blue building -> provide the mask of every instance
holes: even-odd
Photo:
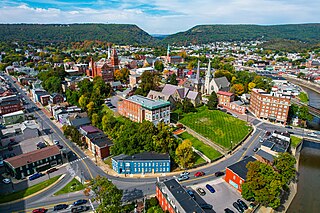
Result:
[[[165,173],[170,172],[170,167],[171,169],[170,163],[171,163],[169,154],[161,154],[153,152],[144,152],[142,153],[141,153],[130,156],[123,154],[121,154],[112,158],[112,166],[114,171],[115,171],[119,174],[135,174],[156,173]]]

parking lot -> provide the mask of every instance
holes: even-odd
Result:
[[[208,182],[191,186],[192,189],[195,193],[196,199],[199,204],[206,203],[211,204],[213,207],[213,211],[205,211],[208,212],[212,212],[223,213],[224,209],[228,208],[235,212],[239,212],[233,207],[232,203],[238,200],[236,199],[240,199],[246,202],[247,206],[248,205],[250,204],[242,198],[240,193],[236,191],[237,190],[233,188],[221,178]],[[202,188],[207,193],[203,196],[200,196],[197,192],[196,190],[198,187]],[[214,193],[209,192],[205,185],[210,184],[215,189]]]

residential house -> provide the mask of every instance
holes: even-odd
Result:
[[[61,94],[57,93],[54,93],[50,95],[50,103],[55,104],[61,103],[64,102],[64,98]]]
[[[2,121],[4,125],[8,125],[12,124],[19,123],[23,122],[25,119],[24,113],[25,114],[21,109],[20,111],[18,111],[6,114],[2,116]]]
[[[112,164],[113,170],[119,174],[134,174],[157,173],[169,173],[171,169],[171,162],[169,154],[161,154],[153,152],[145,152],[136,154],[130,156],[123,154],[121,154],[112,158]]]
[[[234,111],[241,114],[245,114],[246,110],[246,108],[241,101],[234,101],[234,94],[229,92],[222,91],[218,91],[217,95],[218,97],[218,106]]]
[[[9,95],[11,96],[0,97],[0,115],[2,115],[14,112],[19,111],[24,109],[23,104],[19,97],[15,95]]]
[[[108,138],[108,136],[101,131],[98,132],[90,133],[85,136],[85,140],[89,150],[93,153],[93,155],[102,159],[103,159],[109,156],[110,154],[110,148],[113,144],[112,140]]]
[[[83,112],[85,113],[77,113],[73,115],[69,116],[68,115],[67,121],[67,125],[75,126],[78,130],[81,126],[89,125],[91,122],[88,116],[87,117],[87,113]]]
[[[44,95],[40,96],[40,102],[43,106],[47,106],[49,103],[50,99],[50,95],[48,94],[46,95]]]

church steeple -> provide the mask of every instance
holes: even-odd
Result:
[[[196,83],[199,84],[200,80],[200,61],[198,60],[197,72],[196,77]]]
[[[207,70],[205,78],[205,84],[204,93],[206,94],[210,94],[210,87],[209,89],[210,85],[210,82],[212,78],[211,75],[211,60],[209,59],[208,69]]]

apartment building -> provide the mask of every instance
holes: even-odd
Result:
[[[284,125],[286,124],[290,105],[290,96],[286,96],[276,93],[272,93],[274,92],[269,93],[263,90],[254,88],[251,93],[250,104],[249,109],[257,118],[268,120],[272,122],[276,122],[280,123]]]
[[[17,97],[19,96],[13,95],[9,95],[11,96],[1,97],[0,100],[0,115],[2,115],[14,112],[19,111],[24,109],[22,101]]]
[[[218,97],[218,106],[234,111],[238,113],[245,114],[246,110],[246,108],[241,101],[234,101],[234,94],[229,92],[222,91],[218,91],[217,95]]]
[[[155,124],[156,126],[159,122],[163,122],[169,125],[170,121],[170,102],[168,101],[158,100],[154,100],[138,95],[134,95],[118,103],[118,110],[119,114],[128,118],[133,121],[138,122],[142,122],[143,120],[147,120]]]

